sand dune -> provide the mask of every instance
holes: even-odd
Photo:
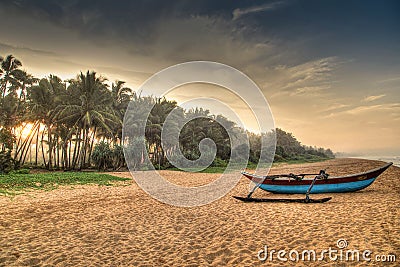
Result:
[[[243,203],[233,200],[232,195],[246,195],[249,183],[244,177],[229,194],[217,201],[201,207],[179,208],[158,202],[141,190],[133,181],[127,186],[106,187],[102,186],[85,186],[65,187],[49,192],[36,191],[17,196],[13,199],[0,196],[0,266],[211,266],[280,266],[285,263],[275,258],[261,263],[256,254],[267,245],[269,249],[299,250],[312,249],[319,251],[330,248],[337,249],[336,241],[342,237],[348,244],[347,249],[371,250],[373,261],[376,254],[396,254],[397,265],[400,260],[400,168],[391,166],[371,187],[355,193],[318,195],[318,197],[333,196],[332,201],[323,204]],[[317,171],[328,166],[331,176],[362,171],[381,166],[383,162],[354,159],[336,159],[331,161],[308,164],[282,166],[272,169],[271,173],[304,172]],[[205,184],[217,178],[219,174],[190,174],[163,170],[163,175],[175,183],[191,186]],[[344,266],[350,262],[330,261],[327,257],[321,262],[297,262],[301,265],[328,266]],[[269,193],[257,191],[254,197],[272,197]],[[361,261],[350,263],[356,265],[371,265],[371,263]],[[118,175],[129,177],[130,173],[114,173]],[[293,262],[288,261],[286,265],[293,266]]]

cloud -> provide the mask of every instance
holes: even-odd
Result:
[[[265,5],[254,6],[246,8],[240,9],[242,8],[237,8],[232,11],[233,18],[231,19],[236,20],[242,17],[243,16],[253,13],[263,12],[264,11],[268,11],[276,9],[281,6],[286,2],[282,1],[277,1],[279,2],[275,2],[264,4]]]
[[[376,105],[372,105],[368,106],[366,105],[360,106],[346,111],[344,112],[348,114],[357,115],[366,112],[371,111],[375,112],[380,111],[385,111],[396,112],[400,111],[400,104],[398,103],[385,103],[387,104]]]
[[[369,106],[361,106],[345,111],[345,113],[353,115],[355,115],[366,112],[373,110],[375,111],[378,110],[384,106],[382,105],[373,105]]]
[[[377,81],[377,83],[388,83],[400,81],[400,77],[393,77],[391,78],[385,79]]]
[[[400,104],[398,103],[385,103],[387,104],[369,105],[360,105],[362,106],[353,107],[349,109],[334,113],[330,113],[329,115],[323,117],[328,118],[330,118],[342,115],[364,115],[364,113],[369,113],[373,112],[373,114],[377,115],[377,112],[383,112],[390,113],[394,116],[398,116],[400,111]]]
[[[293,96],[298,95],[312,96],[320,95],[327,91],[331,87],[332,81],[332,73],[340,63],[336,57],[328,57],[310,61],[290,67],[282,65],[276,66],[270,73],[272,81],[267,85],[271,88],[277,91],[272,97],[287,95]]]
[[[42,50],[29,48],[27,47],[20,46],[16,46],[4,43],[0,43],[0,50],[3,51],[7,51],[7,53],[21,52],[26,53],[34,54],[39,55],[52,56],[56,55],[56,53],[49,51]]]
[[[326,112],[335,110],[342,109],[350,106],[348,104],[334,103],[332,104],[328,107],[326,109],[322,110],[322,112]]]
[[[385,94],[380,94],[382,95],[374,95],[365,97],[362,101],[365,102],[371,102],[382,98],[386,96]]]
[[[321,92],[322,91],[329,88],[329,86],[304,86],[306,87],[301,87],[296,89],[294,92],[290,93],[290,96],[301,95],[309,95],[307,96],[314,95],[319,95]]]

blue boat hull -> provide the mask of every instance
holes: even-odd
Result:
[[[352,192],[360,190],[365,188],[372,184],[375,181],[376,177],[364,180],[349,182],[333,184],[315,184],[312,189],[310,193],[339,193]],[[289,186],[285,185],[269,184],[261,184],[260,188],[266,191],[274,193],[289,194],[305,194],[310,186],[308,185],[293,185]]]

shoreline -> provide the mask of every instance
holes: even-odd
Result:
[[[400,156],[355,156],[353,157],[348,157],[351,158],[359,159],[374,160],[388,162],[393,162],[393,165],[397,167],[400,167]]]

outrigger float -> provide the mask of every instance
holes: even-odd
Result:
[[[234,196],[234,198],[245,202],[283,202],[288,203],[292,202],[305,203],[322,203],[331,200],[331,197],[316,199],[312,199],[308,196],[311,194],[324,193],[338,193],[353,192],[364,189],[372,184],[376,179],[382,173],[394,163],[390,162],[381,167],[364,172],[350,175],[334,177],[330,177],[323,169],[317,174],[308,173],[300,174],[286,174],[263,176],[253,174],[243,171],[242,174],[255,183],[255,185],[248,195],[247,197],[242,197]],[[302,199],[293,199],[289,198],[281,199],[268,199],[252,198],[251,196],[257,188],[273,193],[284,194],[306,194],[306,197]],[[308,176],[316,176],[311,179],[304,178]]]

